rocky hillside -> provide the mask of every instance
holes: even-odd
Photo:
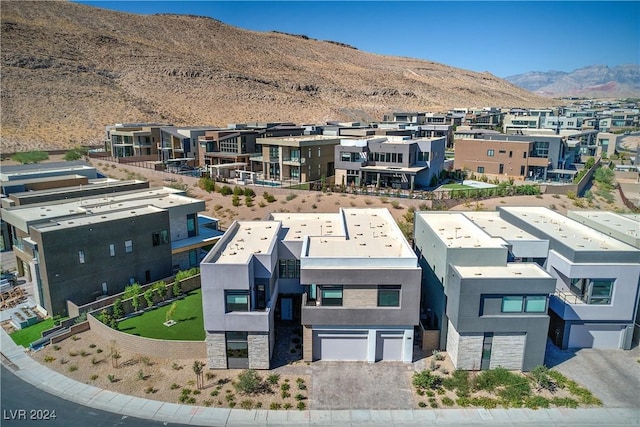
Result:
[[[384,113],[393,110],[439,110],[457,106],[543,106],[550,102],[488,73],[477,73],[427,61],[370,54],[342,44],[275,32],[260,33],[238,29],[210,18],[173,15],[138,15],[109,11],[67,2],[1,1],[1,49],[2,63],[1,96],[2,151],[71,146],[80,143],[101,142],[105,124],[148,121],[198,125],[254,121],[322,122],[329,119],[348,120],[380,119]]]
[[[611,98],[640,97],[640,65],[634,64],[628,64],[611,67],[604,65],[594,65],[581,68],[568,73],[556,71],[540,72],[532,72],[506,77],[507,80],[520,87],[540,95],[557,97],[562,96],[567,96]]]

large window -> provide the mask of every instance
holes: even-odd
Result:
[[[229,331],[225,333],[226,339],[226,349],[228,365],[229,368],[248,368],[248,332],[244,331],[238,332],[233,332]]]
[[[279,278],[300,278],[300,260],[279,260]]]
[[[401,285],[378,285],[378,307],[400,307],[400,293]]]
[[[523,296],[504,296],[502,299],[502,312],[509,313],[522,312],[523,306]]]
[[[249,311],[249,298],[248,291],[238,290],[240,291],[230,290],[225,290],[225,312],[242,311]]]
[[[196,236],[196,214],[188,214],[187,217],[187,229],[188,237],[192,237]]]
[[[607,279],[593,279],[591,282],[590,296],[587,304],[611,304],[611,299],[613,288],[613,280]]]
[[[126,240],[124,243],[125,249],[125,253],[131,253],[133,250],[133,245],[132,240]]]
[[[342,306],[343,300],[343,286],[322,286],[321,291],[321,302],[322,306]]]
[[[502,296],[502,313],[519,313],[523,312],[528,313],[546,313],[547,309],[547,297],[544,295],[531,295],[527,296]]]
[[[429,161],[430,156],[430,152],[426,152],[418,151],[418,161]]]

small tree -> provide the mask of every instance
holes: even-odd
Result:
[[[177,303],[175,302],[174,302],[166,313],[165,318],[166,322],[173,320],[173,315],[174,317],[175,313],[177,307]]]
[[[153,296],[154,292],[152,288],[150,288],[146,290],[143,295],[148,307],[152,307],[154,302],[153,300]]]
[[[114,300],[112,312],[113,310],[113,317],[116,319],[120,319],[124,316],[124,312],[123,308],[122,301],[119,297],[115,301]]]
[[[120,353],[117,348],[116,341],[111,339],[110,344],[110,357],[112,361],[112,366],[115,368],[119,367],[118,366],[118,360],[122,357]]]
[[[192,368],[196,376],[196,381],[198,390],[199,389],[201,389],[203,385],[203,372],[205,364],[204,362],[198,361],[194,361]]]
[[[172,288],[172,292],[174,297],[178,297],[181,293],[181,286],[180,281],[176,279],[173,284]]]
[[[79,150],[73,149],[74,150],[67,151],[64,156],[63,159],[66,161],[74,161],[78,160],[82,158],[82,154]]]
[[[164,299],[166,295],[166,284],[164,281],[160,281],[155,283],[152,287],[153,291],[160,299]]]

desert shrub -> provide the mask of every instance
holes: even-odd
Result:
[[[78,366],[76,365],[70,365],[68,368],[69,372],[73,372],[78,370]]]
[[[244,193],[245,197],[255,197],[255,192],[252,188],[248,187],[247,186],[244,190]]]
[[[576,408],[578,407],[578,401],[574,399],[570,398],[567,398],[555,397],[550,400],[550,403],[554,405],[559,407]]]
[[[285,404],[284,402],[283,409],[288,410],[292,408],[293,406],[290,402],[286,402]]]
[[[220,190],[220,194],[224,196],[225,196],[229,195],[233,193],[233,191],[230,187],[225,185]]]
[[[99,377],[97,374],[93,374],[90,376],[90,380],[94,381],[95,380]]]
[[[525,407],[531,409],[548,408],[550,404],[549,400],[548,400],[542,396],[531,396],[527,398],[526,398],[524,402]]]
[[[240,196],[242,196],[244,194],[244,190],[240,187],[239,186],[235,186],[233,190],[233,195]]]
[[[282,408],[281,404],[276,402],[272,402],[270,405],[270,409],[273,410],[278,410]]]
[[[424,408],[428,405],[424,402],[422,401],[421,400],[418,404],[419,407]]]
[[[430,389],[434,389],[440,386],[442,378],[438,376],[433,374],[430,371],[425,370],[413,374],[412,384],[418,389],[424,389],[422,390]]]
[[[233,385],[237,392],[244,394],[253,394],[265,392],[271,389],[270,388],[269,384],[262,381],[262,379],[254,369],[250,369],[244,371],[238,375],[238,379]]]
[[[232,198],[232,204],[234,207],[238,207],[240,204],[240,200],[239,196],[234,194]]]
[[[170,385],[170,389],[173,390],[180,388],[180,385],[176,384],[177,383],[173,383]]]
[[[271,194],[265,191],[263,194],[263,198],[269,203],[272,203],[276,201],[275,197]]]
[[[287,201],[290,201],[296,198],[297,196],[297,194],[293,193],[291,193],[287,195],[286,198]]]
[[[267,378],[267,382],[272,385],[275,385],[279,382],[280,376],[279,374],[270,374]]]
[[[240,407],[243,409],[252,409],[254,405],[254,402],[251,400],[249,399],[245,399],[247,400],[243,400],[240,404]]]
[[[52,356],[48,356],[50,355],[46,356],[45,356],[44,360],[46,363],[50,363],[56,360],[56,358]]]
[[[442,398],[441,401],[444,406],[453,406],[455,402],[450,398],[445,396],[445,397]]]
[[[22,164],[37,163],[49,159],[48,153],[41,151],[29,151],[27,152],[18,152],[11,156],[11,159],[18,162]]]
[[[299,401],[296,406],[298,410],[300,410],[301,411],[306,409],[306,405],[305,402],[301,401]]]
[[[281,397],[284,399],[288,398],[292,395],[287,391],[283,391],[285,390],[281,391]]]
[[[107,377],[110,383],[113,383],[117,381],[116,377],[115,376],[115,375],[110,374],[108,375],[107,376]]]

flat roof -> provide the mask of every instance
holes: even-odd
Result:
[[[307,252],[302,256],[324,258],[396,258],[411,257],[416,258],[415,254],[402,234],[388,210],[383,208],[367,208],[363,209],[340,209],[340,216],[347,235],[333,236],[310,236]]]
[[[301,241],[307,236],[345,236],[341,219],[339,213],[272,213],[269,218],[282,223],[283,241]]]
[[[492,237],[462,213],[453,213],[455,212],[439,213],[420,212],[416,213],[421,217],[436,234],[445,246],[449,248],[504,248],[506,242],[501,239]]]
[[[335,142],[335,143],[339,144],[341,137],[339,136],[315,135],[300,135],[302,136],[271,137],[261,138],[259,142],[264,145],[274,144],[287,146],[288,145],[293,146],[297,146],[301,145],[306,142],[311,143],[308,145],[316,145],[313,143],[324,143],[322,142],[331,143]]]
[[[551,278],[552,276],[538,265],[534,263],[509,263],[505,266],[452,266],[459,274],[461,278],[507,278],[511,279],[524,278]]]
[[[406,173],[415,174],[423,170],[428,169],[428,166],[412,167],[407,167],[385,166],[364,166],[360,169],[364,171],[383,172],[387,172]]]
[[[569,211],[567,216],[579,222],[590,226],[606,234],[611,235],[618,234],[616,238],[638,248],[637,243],[640,238],[640,214],[635,214],[621,215],[613,212],[605,211]]]
[[[166,187],[156,188],[98,195],[80,199],[73,199],[59,203],[44,203],[6,208],[1,211],[12,217],[18,218],[28,227],[31,222],[41,222],[67,216],[80,215],[103,214],[107,212],[123,210],[152,205],[159,208],[168,208],[195,203],[204,203],[203,201],[180,195],[183,191]]]
[[[226,232],[231,233],[222,240],[222,247],[218,250],[215,258],[207,261],[222,264],[235,264],[248,263],[250,259],[254,254],[267,253],[278,233],[281,225],[276,221],[241,221],[237,223]]]
[[[499,207],[500,210],[507,212],[532,226],[551,238],[555,239],[576,252],[588,251],[589,252],[607,250],[637,252],[637,249],[631,246],[592,228],[544,207]]]
[[[523,240],[539,241],[540,239],[528,233],[516,226],[506,221],[500,217],[498,212],[477,212],[464,212],[463,214],[492,237],[499,237],[508,240]]]
[[[14,193],[10,195],[23,199],[28,199],[32,197],[39,197],[46,194],[63,194],[67,193],[72,194],[76,194],[85,191],[89,192],[98,188],[107,188],[111,187],[115,188],[130,185],[136,183],[143,183],[148,181],[134,180],[126,180],[126,181],[109,178],[104,179],[103,178],[89,180],[88,184],[52,188],[48,189],[30,191]],[[73,175],[73,177],[85,178],[84,176],[78,175]],[[65,175],[60,177],[70,178],[70,175]],[[52,181],[53,179],[48,178],[43,181]],[[23,182],[23,180],[19,181],[9,181],[12,182]],[[75,195],[74,197],[82,197],[79,195]]]
[[[129,218],[164,211],[154,206],[139,206],[134,209],[125,209],[89,215],[80,215],[65,219],[60,219],[56,221],[46,222],[34,225],[33,227],[41,232],[56,231],[63,229],[70,229],[80,226],[93,224]]]

